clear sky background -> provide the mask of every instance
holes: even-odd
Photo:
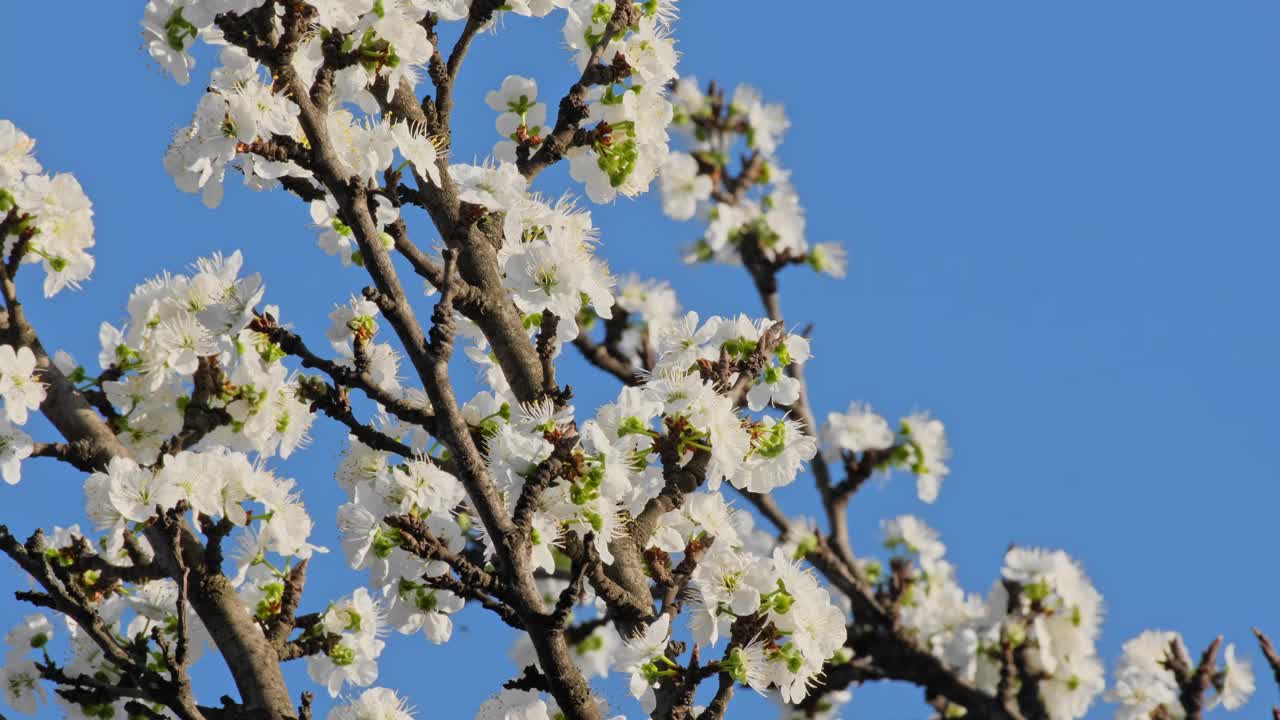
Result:
[[[840,240],[851,250],[851,277],[839,282],[793,268],[781,279],[787,319],[815,325],[812,395],[820,415],[863,399],[891,418],[924,407],[944,418],[956,453],[937,505],[918,504],[908,478],[868,486],[852,503],[855,549],[874,550],[880,518],[910,511],[940,530],[967,589],[986,592],[1010,543],[1066,549],[1083,563],[1108,605],[1100,651],[1110,669],[1124,641],[1146,628],[1179,629],[1197,651],[1221,632],[1256,663],[1260,691],[1242,716],[1258,717],[1278,696],[1247,631],[1254,623],[1280,634],[1275,558],[1280,340],[1277,335],[1280,198],[1279,4],[1258,0],[1211,3],[1176,1],[790,3],[687,1],[677,27],[683,74],[760,86],[768,99],[785,103],[793,124],[780,153],[808,209],[810,241]],[[141,2],[55,3],[6,4],[0,38],[0,112],[38,139],[38,156],[47,170],[75,172],[96,206],[98,272],[86,289],[43,302],[28,276],[29,309],[48,347],[65,347],[88,364],[96,357],[99,321],[121,322],[133,284],[215,250],[242,249],[287,320],[320,345],[330,307],[361,287],[361,277],[317,250],[305,206],[290,195],[243,192],[233,176],[223,208],[212,212],[175,188],[160,162],[170,134],[189,120],[212,60],[206,55],[187,89],[162,78],[140,46]],[[449,645],[431,647],[420,637],[391,637],[379,681],[408,695],[422,718],[465,718],[515,672],[505,657],[509,636],[479,610],[466,610]],[[760,312],[741,269],[679,266],[676,251],[701,228],[662,219],[656,194],[594,210],[612,268],[670,278],[684,307],[706,313]],[[459,93],[455,159],[483,157],[497,137],[482,95],[509,73],[535,77],[550,108],[575,75],[561,43],[559,15],[537,22],[512,17],[496,35],[480,37],[464,68]],[[341,494],[331,476],[344,436],[321,420],[311,449],[274,468],[299,480],[331,554],[316,560],[303,607],[349,590],[361,580],[344,568],[332,521]],[[82,520],[81,476],[36,460],[18,487],[0,487],[0,519],[18,533]],[[928,713],[914,687],[859,688],[845,717],[918,718]],[[564,364],[584,413],[616,391],[613,383],[570,357]],[[10,596],[27,582],[8,562],[0,574],[0,621],[7,626],[25,611]],[[792,512],[814,511],[807,476],[781,497]],[[230,679],[204,662],[202,697],[211,704]],[[765,703],[740,692],[733,718],[773,717]],[[540,178],[536,187],[557,195],[568,178],[562,167]],[[289,670],[293,692],[314,688],[298,664]],[[422,219],[414,233],[420,242],[435,240]]]

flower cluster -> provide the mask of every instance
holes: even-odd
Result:
[[[546,123],[547,112],[545,103],[536,102],[537,85],[535,80],[509,74],[503,81],[499,89],[486,93],[485,103],[499,115],[496,121],[497,130],[502,139],[493,148],[493,157],[500,162],[513,163],[517,161],[517,144],[526,144],[531,152],[540,146]]]
[[[667,420],[677,419],[695,436],[709,440],[708,488],[715,489],[727,478],[735,487],[761,493],[790,483],[804,463],[816,456],[817,440],[802,431],[796,420],[766,416],[757,422],[743,422],[713,382],[706,381],[700,370],[724,359],[741,361],[745,367],[760,369],[755,377],[742,378],[736,373],[724,380],[730,387],[742,381],[749,387],[747,398],[752,410],[761,410],[773,403],[785,408],[787,402],[796,400],[786,389],[792,387],[780,368],[804,363],[810,356],[808,342],[801,335],[787,334],[772,345],[766,346],[771,329],[766,321],[753,321],[741,315],[736,318],[712,317],[702,324],[692,311],[666,329],[658,340],[657,363],[645,388],[666,405]]]
[[[34,447],[32,438],[18,426],[26,423],[30,412],[37,410],[45,398],[45,388],[36,376],[36,359],[33,352],[27,347],[21,347],[16,350],[10,345],[0,345],[0,397],[3,401],[3,411],[0,415],[0,473],[7,484],[17,484],[21,477],[21,463],[32,454]]]
[[[445,563],[425,559],[402,548],[402,533],[385,523],[387,517],[407,515],[421,523],[452,552],[459,552],[466,546],[468,521],[462,506],[466,494],[456,477],[444,471],[425,455],[393,466],[387,454],[364,446],[354,439],[339,471],[339,480],[351,499],[338,510],[338,524],[347,561],[352,568],[369,572],[369,585],[375,589],[387,609],[387,625],[406,635],[422,632],[431,643],[447,643],[453,630],[450,615],[462,609],[463,600],[453,592],[433,586],[432,579],[450,571]]]
[[[656,342],[657,365],[647,381],[637,388],[624,388],[616,401],[599,408],[594,418],[580,424],[573,421],[573,409],[541,404],[519,406],[501,390],[479,393],[462,408],[463,417],[485,439],[486,459],[500,495],[512,512],[528,480],[555,453],[571,462],[574,472],[553,479],[532,515],[535,564],[548,570],[554,567],[554,549],[563,530],[593,540],[604,561],[611,561],[609,542],[618,533],[623,511],[637,512],[663,488],[664,466],[674,456],[682,465],[697,456],[706,467],[707,486],[714,490],[725,480],[737,487],[762,492],[790,483],[816,453],[816,442],[793,420],[768,416],[755,421],[742,418],[724,388],[740,382],[738,371],[718,382],[701,374],[709,358],[727,357],[743,361],[758,354],[758,367],[785,352],[797,363],[808,357],[807,343],[798,336],[774,336],[775,344],[763,350],[767,323],[714,317],[700,324],[695,313],[677,322]],[[741,378],[747,386],[755,379]]]
[[[412,715],[404,700],[393,691],[387,688],[375,687],[362,692],[359,697],[346,704],[334,708],[328,715],[328,720],[412,720]]]
[[[892,553],[888,570],[874,560],[864,564],[864,572],[881,586],[881,595],[899,604],[902,622],[920,638],[929,650],[957,674],[987,692],[995,692],[1007,653],[1032,652],[1043,674],[1038,688],[1051,718],[1081,718],[1104,688],[1103,668],[1095,647],[1102,616],[1102,600],[1077,563],[1061,551],[1013,548],[1006,554],[1002,577],[986,599],[964,591],[956,581],[954,568],[945,559],[945,547],[936,532],[914,516],[899,516],[883,523],[886,548]]]
[[[194,386],[216,386],[217,392],[202,392],[198,402],[211,412],[226,412],[226,420],[201,438],[201,447],[221,446],[266,457],[276,455],[287,457],[306,440],[314,417],[307,402],[302,399],[301,377],[290,373],[282,361],[284,353],[264,335],[248,327],[265,290],[258,275],[239,277],[243,259],[238,251],[229,257],[218,255],[196,261],[191,275],[165,273],[136,287],[128,302],[129,320],[121,329],[104,322],[99,332],[101,374],[94,377],[68,359],[64,371],[73,379],[101,389],[117,414],[113,428],[141,463],[153,463],[166,443],[183,429],[186,410],[195,401]],[[267,307],[268,315],[278,315],[279,309]]]
[[[68,173],[42,174],[41,166],[34,156],[35,141],[8,120],[0,119],[0,237],[5,261],[17,256],[24,263],[41,263],[45,272],[44,295],[49,298],[67,287],[77,288],[94,270],[94,258],[86,251],[94,245],[93,209],[90,201],[74,176]]]
[[[95,603],[93,609],[102,621],[102,627],[88,631],[70,618],[65,618],[70,660],[55,667],[50,652],[55,632],[53,624],[42,614],[28,615],[5,638],[9,647],[4,668],[0,670],[0,686],[10,707],[25,714],[34,714],[47,697],[39,681],[48,677],[45,672],[50,666],[66,676],[89,678],[108,686],[127,681],[120,667],[108,658],[92,635],[99,630],[121,638],[133,638],[139,649],[145,651],[149,668],[167,672],[180,626],[186,626],[187,659],[197,661],[211,640],[207,630],[189,603],[179,609],[179,588],[174,581],[167,579],[138,583],[128,594],[118,593],[101,596],[104,585],[94,588],[103,575],[95,571],[78,576],[75,581],[90,591]],[[126,706],[131,698],[104,694],[85,696],[54,694],[67,718],[128,717]],[[68,528],[55,528],[44,549],[51,559],[70,567],[93,550],[76,525]],[[40,664],[29,655],[34,652],[40,653]]]
[[[249,144],[277,136],[291,138],[302,136],[297,122],[298,106],[283,96],[274,92],[265,70],[241,48],[228,45],[221,53],[222,66],[212,72],[207,91],[198,104],[191,124],[177,133],[164,158],[164,166],[182,191],[201,194],[204,204],[211,208],[219,206],[223,195],[223,181],[227,165],[243,153]],[[274,188],[283,176],[309,177],[309,173],[289,158],[270,160],[259,155],[245,153],[242,165],[246,185],[256,190]],[[184,8],[177,8],[173,17],[182,19]]]
[[[336,106],[329,110],[326,119],[327,130],[334,143],[338,158],[345,170],[367,180],[378,176],[391,167],[397,150],[403,159],[401,166],[410,165],[433,182],[439,183],[438,152],[437,141],[420,128],[405,122],[391,123],[387,118],[375,119],[372,115],[358,116],[344,107],[342,103],[356,103],[359,99],[359,92],[365,92],[362,86],[358,86],[348,95],[341,94],[345,86],[335,94]],[[394,216],[379,219],[380,226],[394,220]]]
[[[349,76],[335,80],[341,84],[367,86],[378,77],[394,92],[403,80],[415,86],[434,50],[426,31],[418,22],[440,2],[403,2],[395,0],[319,0],[312,4],[316,11],[315,25],[322,31],[310,37],[297,52],[300,58],[313,62],[321,51],[320,43],[335,34],[343,51],[354,54],[359,60],[345,69]],[[146,7],[142,23],[144,40],[153,59],[180,85],[188,84],[195,60],[189,52],[196,39],[202,38],[210,44],[223,44],[222,29],[215,23],[219,15],[245,15],[263,7],[265,0],[151,0]],[[350,75],[358,75],[360,80],[353,80]]]
[[[326,687],[331,697],[336,697],[345,683],[366,688],[378,678],[377,659],[386,644],[380,638],[386,631],[386,622],[380,605],[364,587],[355,590],[351,596],[330,604],[316,625],[309,630],[310,634],[327,636],[329,640],[325,652],[311,655],[307,659],[308,674],[313,681]]]
[[[225,518],[234,526],[244,528],[240,561],[241,569],[264,562],[265,552],[303,560],[319,549],[307,542],[314,524],[299,496],[292,479],[281,478],[252,464],[244,454],[217,447],[202,452],[185,451],[168,457],[163,467],[156,469],[140,466],[134,459],[114,457],[105,472],[94,473],[85,481],[86,513],[97,529],[107,532],[104,541],[109,561],[127,561],[124,549],[125,537],[160,512],[181,507],[210,519]]]
[[[5,640],[8,647],[4,666],[0,668],[0,688],[8,705],[21,713],[30,715],[36,712],[38,704],[48,701],[43,689],[39,683],[40,675],[34,660],[28,656],[33,649],[43,652],[54,634],[53,626],[45,615],[38,613],[29,615],[7,633]]]
[[[663,211],[674,220],[685,221],[697,216],[707,222],[706,232],[685,255],[686,261],[782,265],[804,262],[817,271],[842,278],[846,271],[846,254],[838,243],[809,244],[805,236],[805,214],[787,171],[779,164],[777,153],[782,134],[790,126],[781,104],[766,104],[757,90],[747,85],[738,85],[727,103],[722,92],[713,85],[704,93],[693,76],[676,81],[672,94],[675,109],[673,124],[692,140],[687,152],[672,151],[661,169]],[[728,165],[737,147],[745,147],[744,163],[736,175]]]
[[[626,325],[622,328],[616,347],[634,366],[646,367],[654,364],[654,358],[659,338],[676,322],[680,308],[674,291],[666,281],[645,279],[633,274],[619,277],[616,293],[616,307],[625,312]]]
[[[1115,684],[1108,692],[1108,699],[1120,706],[1116,715],[1119,720],[1135,720],[1152,717],[1184,718],[1185,710],[1180,700],[1181,689],[1171,665],[1179,652],[1185,657],[1185,647],[1179,632],[1148,630],[1124,644],[1121,658],[1115,670]],[[1246,703],[1255,689],[1254,671],[1249,663],[1237,657],[1235,645],[1227,644],[1222,669],[1211,668],[1210,684],[1217,693],[1207,704],[1206,710],[1220,706],[1229,711],[1238,709]]]
[[[360,367],[375,386],[391,394],[414,398],[414,393],[401,387],[399,373],[400,353],[389,343],[374,340],[379,328],[376,319],[379,312],[377,305],[365,299],[358,299],[352,296],[346,305],[338,306],[328,315],[332,325],[326,334],[332,346],[339,356],[338,364],[356,370],[356,356],[360,357]]]
[[[579,335],[578,317],[584,306],[589,305],[595,317],[610,318],[614,304],[613,279],[606,264],[592,253],[597,236],[589,212],[578,209],[569,199],[563,198],[552,206],[533,196],[525,196],[509,204],[504,225],[505,242],[499,253],[499,266],[504,274],[504,284],[512,293],[518,308],[528,317],[530,326],[540,326],[543,313],[552,313],[558,318],[557,337],[562,342],[569,342]],[[508,163],[501,168],[515,168]]]
[[[610,202],[619,194],[630,197],[646,191],[668,156],[668,128],[673,116],[673,107],[666,93],[667,84],[678,77],[676,65],[678,55],[669,31],[675,4],[672,0],[653,0],[639,5],[638,19],[606,38],[605,34],[614,30],[611,22],[620,5],[613,0],[566,0],[567,16],[563,29],[565,39],[581,71],[594,56],[612,64],[610,69],[625,68],[625,72],[615,72],[609,84],[592,86],[587,94],[587,124],[594,127],[590,144],[571,148],[568,154],[571,177],[584,184],[586,193],[594,203]]]
[[[696,599],[690,624],[693,641],[705,649],[724,645],[726,638],[747,634],[749,642],[730,642],[721,663],[734,680],[763,693],[773,687],[787,703],[804,699],[828,662],[845,662],[846,612],[797,560],[805,553],[789,553],[755,528],[751,514],[731,510],[720,493],[712,491],[690,495],[684,507],[663,515],[651,549],[675,564],[677,556],[694,548],[704,549],[691,578],[692,597]],[[626,641],[613,659],[616,669],[629,674],[631,691],[649,711],[655,698],[654,690],[675,673],[668,646],[673,629],[670,616],[665,614]]]
[[[943,423],[926,412],[916,412],[901,419],[896,435],[885,419],[866,404],[852,402],[845,413],[830,412],[820,432],[826,458],[830,461],[857,462],[868,466],[870,470],[893,469],[907,470],[917,477],[917,496],[922,502],[933,503],[937,499],[942,481],[950,471],[946,463],[951,453]]]
[[[735,623],[756,630],[756,639],[748,644],[731,648],[727,657],[733,679],[762,692],[775,685],[784,699],[792,703],[802,700],[823,670],[823,665],[837,655],[846,638],[846,615],[815,577],[781,548],[775,548],[769,558],[761,557],[734,542],[733,532],[722,541],[720,536],[695,570],[692,585],[701,600],[691,622],[695,642],[713,647],[733,632]]]
[[[403,84],[415,85],[434,49],[421,22],[429,9],[420,3],[361,0],[316,3],[318,32],[310,33],[294,54],[301,81],[311,85],[323,58],[322,44],[331,40],[358,59],[334,73],[331,107],[326,108],[326,131],[333,140],[337,157],[348,172],[370,179],[390,167],[396,152],[420,174],[439,184],[438,141],[408,123],[372,118]],[[181,190],[201,193],[206,206],[215,207],[221,202],[226,167],[234,163],[243,172],[246,185],[255,190],[273,189],[286,177],[317,187],[303,159],[304,135],[298,122],[299,107],[273,85],[264,68],[240,47],[226,45],[190,125],[178,133],[165,156],[165,165]],[[143,23],[152,55],[182,83],[195,62],[186,51],[197,36],[217,44],[221,29],[214,23],[221,12],[246,12],[262,6],[261,0],[158,0],[149,4]],[[312,215],[327,232],[321,236],[322,248],[351,262],[350,229],[336,216],[336,203],[313,205]],[[388,88],[381,97],[372,94],[375,86]],[[355,116],[347,106],[358,108],[364,116]]]

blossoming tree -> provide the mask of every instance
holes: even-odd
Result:
[[[950,454],[942,422],[922,412],[893,424],[858,402],[818,422],[803,375],[811,341],[781,317],[779,280],[789,272],[845,273],[839,246],[806,242],[804,213],[777,154],[788,119],[746,85],[729,92],[678,76],[674,0],[151,0],[141,22],[149,54],[180,85],[192,80],[194,43],[217,45],[220,57],[190,123],[175,136],[163,160],[178,187],[217,207],[229,170],[253,190],[280,190],[281,202],[307,202],[321,249],[358,277],[323,342],[297,334],[238,253],[197,259],[188,272],[147,279],[129,297],[127,323],[101,325],[97,363],[80,364],[26,318],[15,277],[41,271],[46,299],[89,280],[94,267],[92,205],[70,173],[45,174],[28,133],[0,119],[0,399],[0,472],[13,485],[33,463],[64,462],[82,472],[88,527],[55,527],[21,541],[0,525],[0,548],[34,583],[17,596],[39,609],[11,629],[0,685],[14,710],[34,713],[49,691],[70,718],[309,719],[314,691],[344,696],[331,719],[408,718],[407,698],[375,684],[385,643],[449,643],[453,614],[470,604],[510,625],[521,675],[494,679],[493,697],[475,710],[483,720],[724,719],[739,687],[775,697],[785,718],[834,718],[854,685],[888,680],[916,685],[940,718],[1080,718],[1104,693],[1122,718],[1198,718],[1211,707],[1239,708],[1255,688],[1252,669],[1218,640],[1194,658],[1175,632],[1149,631],[1130,641],[1110,684],[1095,650],[1103,601],[1078,564],[1061,551],[1010,548],[998,582],[985,596],[960,588],[937,533],[911,515],[884,520],[880,558],[852,548],[845,517],[849,500],[874,473],[914,474],[921,502],[937,500]],[[701,224],[686,261],[742,265],[757,288],[764,316],[708,317],[682,312],[665,282],[615,275],[593,252],[600,239],[587,206],[648,192],[656,182],[669,217]],[[485,97],[498,129],[491,160],[479,166],[450,161],[454,91],[472,40],[507,14],[558,18],[580,75],[549,111],[534,79],[512,75]],[[338,508],[304,507],[302,485],[273,473],[272,463],[300,450],[314,421],[339,423],[350,439],[334,477],[349,499]],[[346,561],[368,580],[338,599],[306,591],[314,523],[336,523]],[[579,353],[617,384],[616,401],[583,413],[556,368],[562,352]],[[826,515],[818,524],[789,516],[770,492],[796,482],[811,483]],[[191,676],[220,663],[231,673],[239,697],[197,698]],[[539,185],[541,171],[563,161],[584,201]],[[623,679],[636,702],[612,708],[592,688],[609,675]],[[487,389],[464,398],[451,379],[465,365],[479,372]],[[305,662],[313,687],[287,688],[281,666]],[[62,437],[33,439],[22,427],[40,411]],[[435,310],[415,314],[415,274]],[[458,23],[457,40],[441,48],[437,28]],[[1263,652],[1279,674],[1280,660],[1260,633]]]

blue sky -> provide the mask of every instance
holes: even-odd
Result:
[[[841,283],[792,268],[782,279],[787,319],[815,325],[811,392],[820,415],[864,399],[891,417],[928,407],[946,421],[956,455],[937,505],[916,503],[910,482],[872,483],[852,503],[855,549],[874,549],[880,517],[916,512],[941,532],[965,587],[985,592],[1009,543],[1064,548],[1082,561],[1109,608],[1099,651],[1110,667],[1123,641],[1150,626],[1180,630],[1197,649],[1222,632],[1258,664],[1260,693],[1246,712],[1254,717],[1278,698],[1247,631],[1254,623],[1280,634],[1271,547],[1280,476],[1274,461],[1280,344],[1275,323],[1280,220],[1280,105],[1276,93],[1278,4],[1258,1],[863,3],[686,2],[678,28],[683,74],[754,84],[787,107],[793,124],[780,153],[808,210],[811,241],[839,240],[851,250],[851,276]],[[232,190],[217,212],[176,190],[159,162],[171,132],[189,121],[201,83],[178,89],[150,64],[138,36],[139,3],[13,4],[0,31],[0,113],[36,137],[45,168],[76,173],[96,205],[98,271],[86,289],[28,306],[47,344],[93,359],[98,322],[123,320],[127,293],[141,279],[213,251],[239,248],[267,281],[268,297],[304,335],[320,338],[330,306],[361,286],[359,276],[316,250],[305,206],[289,196]],[[379,682],[407,693],[424,718],[468,717],[510,674],[505,633],[479,611],[467,609],[449,646],[429,647],[419,638],[391,638]],[[680,267],[675,253],[699,228],[662,219],[655,196],[594,209],[613,270],[669,277],[685,307],[707,313],[758,312],[747,277],[730,267]],[[458,97],[456,159],[484,156],[495,139],[483,94],[510,72],[534,77],[551,104],[573,78],[557,20],[509,20],[496,36],[482,36],[468,59]],[[0,487],[1,519],[18,532],[80,520],[78,475],[45,462],[29,464],[18,487]],[[330,477],[343,434],[318,430],[312,449],[277,468],[299,480],[328,545],[339,491]],[[848,715],[910,719],[927,714],[913,687],[860,688]],[[316,563],[308,599],[345,592],[359,582],[334,553]],[[610,381],[567,358],[561,377],[571,377],[583,411],[615,392]],[[0,613],[6,625],[24,612],[9,595],[26,581],[6,571]],[[805,477],[781,497],[794,512],[814,511]],[[734,718],[773,717],[764,704],[741,693]],[[538,188],[556,194],[567,185],[562,167],[539,178]],[[220,669],[199,678],[211,702],[228,680]],[[293,691],[311,688],[298,667],[290,669]],[[434,239],[421,221],[418,240]]]

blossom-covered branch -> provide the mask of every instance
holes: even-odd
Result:
[[[310,679],[339,701],[331,720],[410,718],[407,699],[375,684],[387,642],[450,643],[455,615],[470,605],[510,627],[517,674],[475,710],[480,720],[616,720],[639,712],[657,720],[726,719],[739,686],[775,698],[785,717],[833,718],[859,683],[913,683],[939,717],[1081,718],[1104,690],[1123,718],[1197,718],[1212,707],[1239,708],[1254,689],[1252,668],[1218,639],[1193,663],[1177,633],[1151,631],[1129,642],[1109,691],[1096,647],[1103,601],[1080,565],[1061,551],[1011,547],[987,596],[963,590],[937,533],[911,514],[885,519],[883,554],[855,554],[846,522],[850,500],[873,475],[911,474],[922,503],[938,500],[951,451],[942,421],[920,411],[892,424],[858,401],[818,422],[804,370],[824,336],[790,326],[782,313],[781,278],[799,266],[842,279],[848,259],[837,243],[809,243],[798,193],[779,157],[787,116],[748,85],[731,92],[678,76],[672,0],[154,0],[143,11],[147,51],[181,85],[191,80],[201,40],[219,55],[189,124],[176,134],[163,160],[177,187],[219,207],[229,169],[253,192],[283,187],[323,253],[352,274],[329,314],[328,349],[294,331],[240,253],[199,258],[188,270],[147,279],[128,297],[127,317],[101,323],[96,370],[45,346],[23,310],[19,272],[38,265],[47,299],[86,283],[94,270],[92,205],[72,175],[44,173],[29,134],[0,119],[0,292],[0,473],[15,485],[29,462],[63,461],[83,473],[85,520],[19,541],[0,526],[0,549],[36,583],[17,597],[57,616],[29,615],[11,631],[0,684],[11,707],[33,713],[48,687],[72,718],[310,718],[313,695],[288,687],[281,664],[304,661]],[[709,316],[682,310],[668,282],[614,274],[596,251],[609,231],[595,228],[589,206],[644,194],[657,179],[668,216],[706,224],[684,259],[743,266],[757,291],[764,315]],[[466,59],[507,14],[560,17],[576,69],[551,125],[535,79],[511,74],[484,99],[496,116],[497,144],[482,165],[452,162],[453,114]],[[324,478],[284,479],[271,466],[305,448],[317,416],[344,427],[349,440],[333,476],[347,497],[334,512],[344,560],[366,579],[338,598],[307,590],[316,522],[302,496]],[[620,384],[613,401],[581,413],[559,357],[569,344]],[[811,472],[822,519],[790,516],[773,493]],[[213,662],[229,670],[239,697],[200,704],[192,678]],[[586,200],[533,188],[560,159]],[[599,690],[612,677],[638,702],[611,708]],[[35,410],[62,436],[35,440],[23,428]],[[476,370],[483,388],[469,397],[453,379],[462,366]],[[419,315],[412,277],[434,301],[431,315]],[[437,46],[445,23],[462,26],[447,54]]]

